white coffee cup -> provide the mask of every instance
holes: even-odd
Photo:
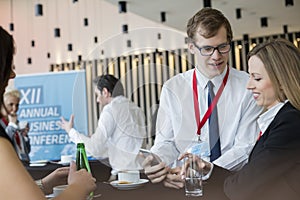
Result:
[[[118,172],[118,178],[119,184],[121,184],[138,183],[140,179],[140,172],[138,170],[134,171],[126,170],[127,171],[122,171]]]
[[[69,185],[57,185],[59,186],[55,186],[53,189],[53,196],[57,196],[65,190],[68,186]]]
[[[61,155],[61,161],[59,162],[64,163],[70,163],[73,159],[72,155]]]

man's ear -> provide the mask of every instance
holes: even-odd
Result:
[[[102,91],[102,95],[106,97],[110,97],[111,95],[111,93],[106,89],[108,88],[103,88]]]
[[[191,54],[194,54],[195,52],[195,47],[193,43],[191,42],[188,43],[188,48]]]
[[[106,88],[103,88],[101,92],[101,95],[105,97],[107,97],[108,91]]]

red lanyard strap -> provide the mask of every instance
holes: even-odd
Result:
[[[228,79],[229,73],[229,67],[227,67],[227,71],[224,78],[223,79],[222,83],[219,88],[215,97],[210,105],[207,110],[202,120],[200,118],[200,111],[198,98],[197,81],[196,73],[196,69],[194,70],[193,77],[193,94],[194,104],[195,116],[198,129],[197,130],[197,134],[200,135],[201,133],[201,128],[203,127],[207,120],[210,116],[218,101],[226,85]]]

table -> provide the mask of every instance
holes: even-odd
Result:
[[[93,160],[91,161],[89,161],[92,173],[93,173],[93,175],[97,180],[97,182],[101,182],[109,180],[111,168],[100,162],[101,161]],[[50,162],[46,165],[41,167],[31,167],[27,165],[25,167],[30,174],[35,180],[40,179],[49,174],[56,169],[60,167],[63,167],[63,165],[59,164],[55,164],[55,162]]]
[[[225,177],[224,173],[219,170],[214,170],[211,179],[207,182],[204,183],[203,187],[204,195],[201,197],[186,197],[183,189],[173,189],[164,187],[162,183],[156,184],[151,183],[150,181],[139,188],[131,190],[120,190],[112,186],[106,182],[110,176],[110,172],[111,168],[105,165],[98,161],[90,161],[90,164],[93,175],[97,180],[97,188],[94,195],[101,194],[101,196],[93,199],[112,200],[161,200],[165,199],[178,200],[189,200],[193,199],[210,200],[228,200],[225,196],[223,192],[223,181]],[[48,174],[55,169],[62,166],[60,165],[50,163],[43,167],[26,167],[29,172],[34,179],[38,179]],[[146,179],[146,176],[142,173],[141,177]]]

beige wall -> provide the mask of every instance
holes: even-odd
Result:
[[[174,49],[185,47],[184,41],[185,33],[180,32],[138,16],[129,12],[120,14],[117,7],[103,0],[83,0],[73,4],[71,0],[0,0],[0,25],[8,30],[11,22],[11,2],[13,2],[12,16],[15,29],[12,33],[15,39],[17,48],[17,52],[15,59],[16,70],[17,74],[38,73],[48,72],[51,63],[64,63],[78,60],[78,54],[82,55],[82,60],[109,57],[114,57],[131,53],[136,53],[153,50],[153,48]],[[34,8],[37,3],[43,4],[43,16],[35,16]],[[54,28],[59,27],[61,31],[61,38],[54,38]],[[122,24],[129,24],[129,34],[122,34]],[[73,43],[73,52],[67,51],[67,43]],[[86,16],[89,20],[89,26],[83,26],[83,20]],[[132,40],[132,47],[128,48],[125,43],[128,39]],[[157,32],[163,32],[161,40],[157,41]],[[27,57],[32,57],[32,64],[27,64]],[[98,36],[98,44],[94,43],[94,36]],[[35,40],[35,47],[31,47],[31,40]],[[47,58],[47,52],[51,52],[51,58]],[[102,50],[104,50],[104,55],[100,55]],[[127,8],[130,10],[130,3]]]

